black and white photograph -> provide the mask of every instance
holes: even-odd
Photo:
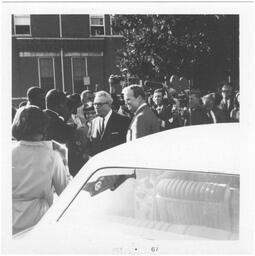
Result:
[[[253,254],[254,178],[254,21],[254,1],[87,1],[2,1],[2,47],[1,127],[2,235],[2,254],[114,254]]]

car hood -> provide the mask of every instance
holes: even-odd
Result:
[[[150,253],[160,245],[162,253],[165,247],[165,253],[169,253],[169,240],[183,241],[183,239],[192,240],[201,240],[201,238],[174,233],[170,233],[144,228],[124,225],[111,222],[107,223],[103,221],[99,221],[86,226],[76,226],[59,223],[49,224],[36,227],[32,230],[15,236],[13,239],[12,253],[32,253],[36,254],[61,253],[72,253],[70,254],[79,253],[93,254],[104,253],[110,254],[121,253]],[[160,239],[155,240],[155,236]]]

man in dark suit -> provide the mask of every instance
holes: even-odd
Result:
[[[124,94],[124,99],[126,104],[128,108],[134,115],[128,130],[127,135],[127,141],[131,141],[144,136],[155,133],[160,131],[160,127],[159,120],[147,104],[146,104],[144,91],[142,87],[138,85],[131,85],[124,88],[123,92]]]
[[[225,114],[223,110],[219,109],[215,102],[216,101],[215,97],[216,99],[215,93],[210,93],[212,94],[208,94],[204,96],[203,96],[202,100],[205,108],[207,112],[207,115],[209,118],[210,123],[222,123],[226,122],[226,119]]]
[[[160,120],[160,130],[165,130],[178,127],[178,121],[176,117],[172,114],[172,105],[170,104],[165,104],[163,100],[163,93],[162,89],[156,89],[153,94],[153,105],[151,108],[155,114]]]
[[[70,112],[67,108],[67,99],[63,92],[61,92],[55,89],[51,89],[46,95],[46,108],[44,111],[48,117],[49,119],[49,124],[46,137],[50,140],[54,140],[62,144],[65,144],[73,140],[74,133],[74,129],[70,126],[66,124],[65,120],[69,119],[68,113]]]
[[[200,92],[198,89],[194,89],[190,91],[189,96],[189,109],[187,117],[184,123],[185,126],[189,125],[193,125],[206,124],[212,123],[212,120],[208,117],[206,109],[201,105]]]
[[[128,118],[117,113],[112,110],[111,107],[113,100],[110,94],[104,91],[100,91],[96,93],[94,101],[94,106],[97,116],[97,117],[93,119],[91,125],[90,140],[89,151],[90,155],[94,155],[100,152],[108,149],[123,143],[126,142],[126,135],[128,127],[130,122],[129,118]]]
[[[228,84],[224,84],[221,91],[222,99],[218,107],[225,113],[226,118],[226,122],[232,122],[231,117],[230,119],[230,114],[232,110],[234,107],[234,99],[232,93],[232,87]]]

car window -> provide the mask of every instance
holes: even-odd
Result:
[[[166,239],[173,233],[185,235],[188,237],[197,237],[215,239],[237,239],[239,231],[239,176],[220,173],[214,173],[174,170],[145,169],[139,168],[106,168],[97,171],[84,186],[62,216],[59,221],[70,225],[76,225],[82,228],[95,227],[95,224],[106,225],[110,223],[111,229],[118,229],[120,226],[130,233],[143,235],[140,231],[150,229],[153,239]]]

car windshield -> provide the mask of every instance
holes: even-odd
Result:
[[[123,175],[107,175],[99,177],[96,181],[90,182],[89,182],[84,186],[84,190],[88,191],[92,197],[93,196],[96,195],[108,189],[109,189],[112,191],[113,191],[117,188],[124,182],[129,178],[136,178],[135,171],[133,174]]]
[[[192,237],[215,239],[238,239],[239,227],[239,175],[232,175],[220,173],[214,173],[176,170],[167,170],[115,167],[117,168],[107,168],[99,170],[89,179],[58,221],[69,225],[73,225],[81,229],[88,229],[108,225],[110,230],[120,230],[120,225],[122,232],[129,234],[144,237],[150,235],[150,239],[174,239],[174,234],[182,235],[188,239]]]

